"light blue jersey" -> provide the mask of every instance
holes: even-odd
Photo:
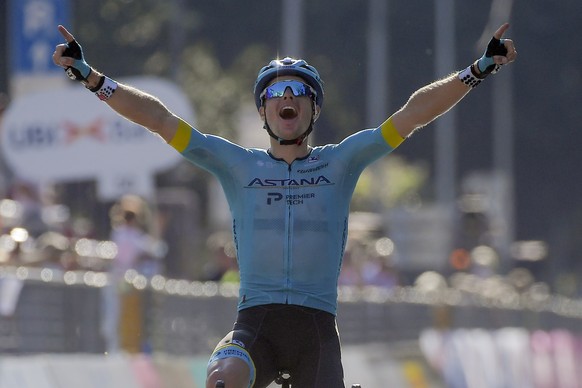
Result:
[[[171,143],[190,162],[207,170],[217,177],[223,187],[233,217],[233,232],[240,272],[239,310],[253,306],[273,303],[294,304],[323,310],[335,315],[337,307],[337,283],[347,238],[349,205],[357,181],[364,168],[380,157],[392,151],[402,141],[389,120],[379,128],[360,131],[336,145],[319,146],[312,149],[309,155],[290,164],[274,157],[267,150],[244,148],[220,137],[203,134],[182,122],[174,139]]]

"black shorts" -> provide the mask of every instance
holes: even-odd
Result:
[[[252,358],[256,369],[255,388],[265,388],[278,376],[280,371],[288,371],[294,388],[344,388],[343,369],[341,362],[341,348],[334,315],[324,311],[295,305],[271,304],[244,309],[239,312],[232,334],[232,340],[241,342]]]

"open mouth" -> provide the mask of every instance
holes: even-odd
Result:
[[[285,106],[287,107],[283,107],[280,111],[279,114],[281,118],[286,120],[295,118],[298,114],[295,108],[289,106]]]

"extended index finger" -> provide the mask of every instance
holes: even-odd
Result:
[[[509,23],[504,23],[504,24],[500,26],[494,34],[494,38],[499,39],[503,38],[502,37],[509,27]]]
[[[69,43],[75,40],[74,36],[63,26],[59,24],[58,29],[61,34],[65,39],[67,43]]]

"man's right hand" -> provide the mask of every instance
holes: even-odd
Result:
[[[513,41],[510,39],[503,39],[503,36],[509,27],[509,23],[503,23],[494,34],[488,45],[484,54],[477,62],[478,71],[483,75],[483,79],[487,75],[496,73],[500,68],[503,65],[513,62],[516,58],[517,53]]]
[[[87,63],[84,58],[83,52],[81,47],[70,32],[63,26],[59,24],[58,30],[65,39],[66,43],[58,45],[53,54],[53,61],[56,65],[64,68],[69,78],[82,82],[87,82],[88,78],[92,71],[91,67]]]

